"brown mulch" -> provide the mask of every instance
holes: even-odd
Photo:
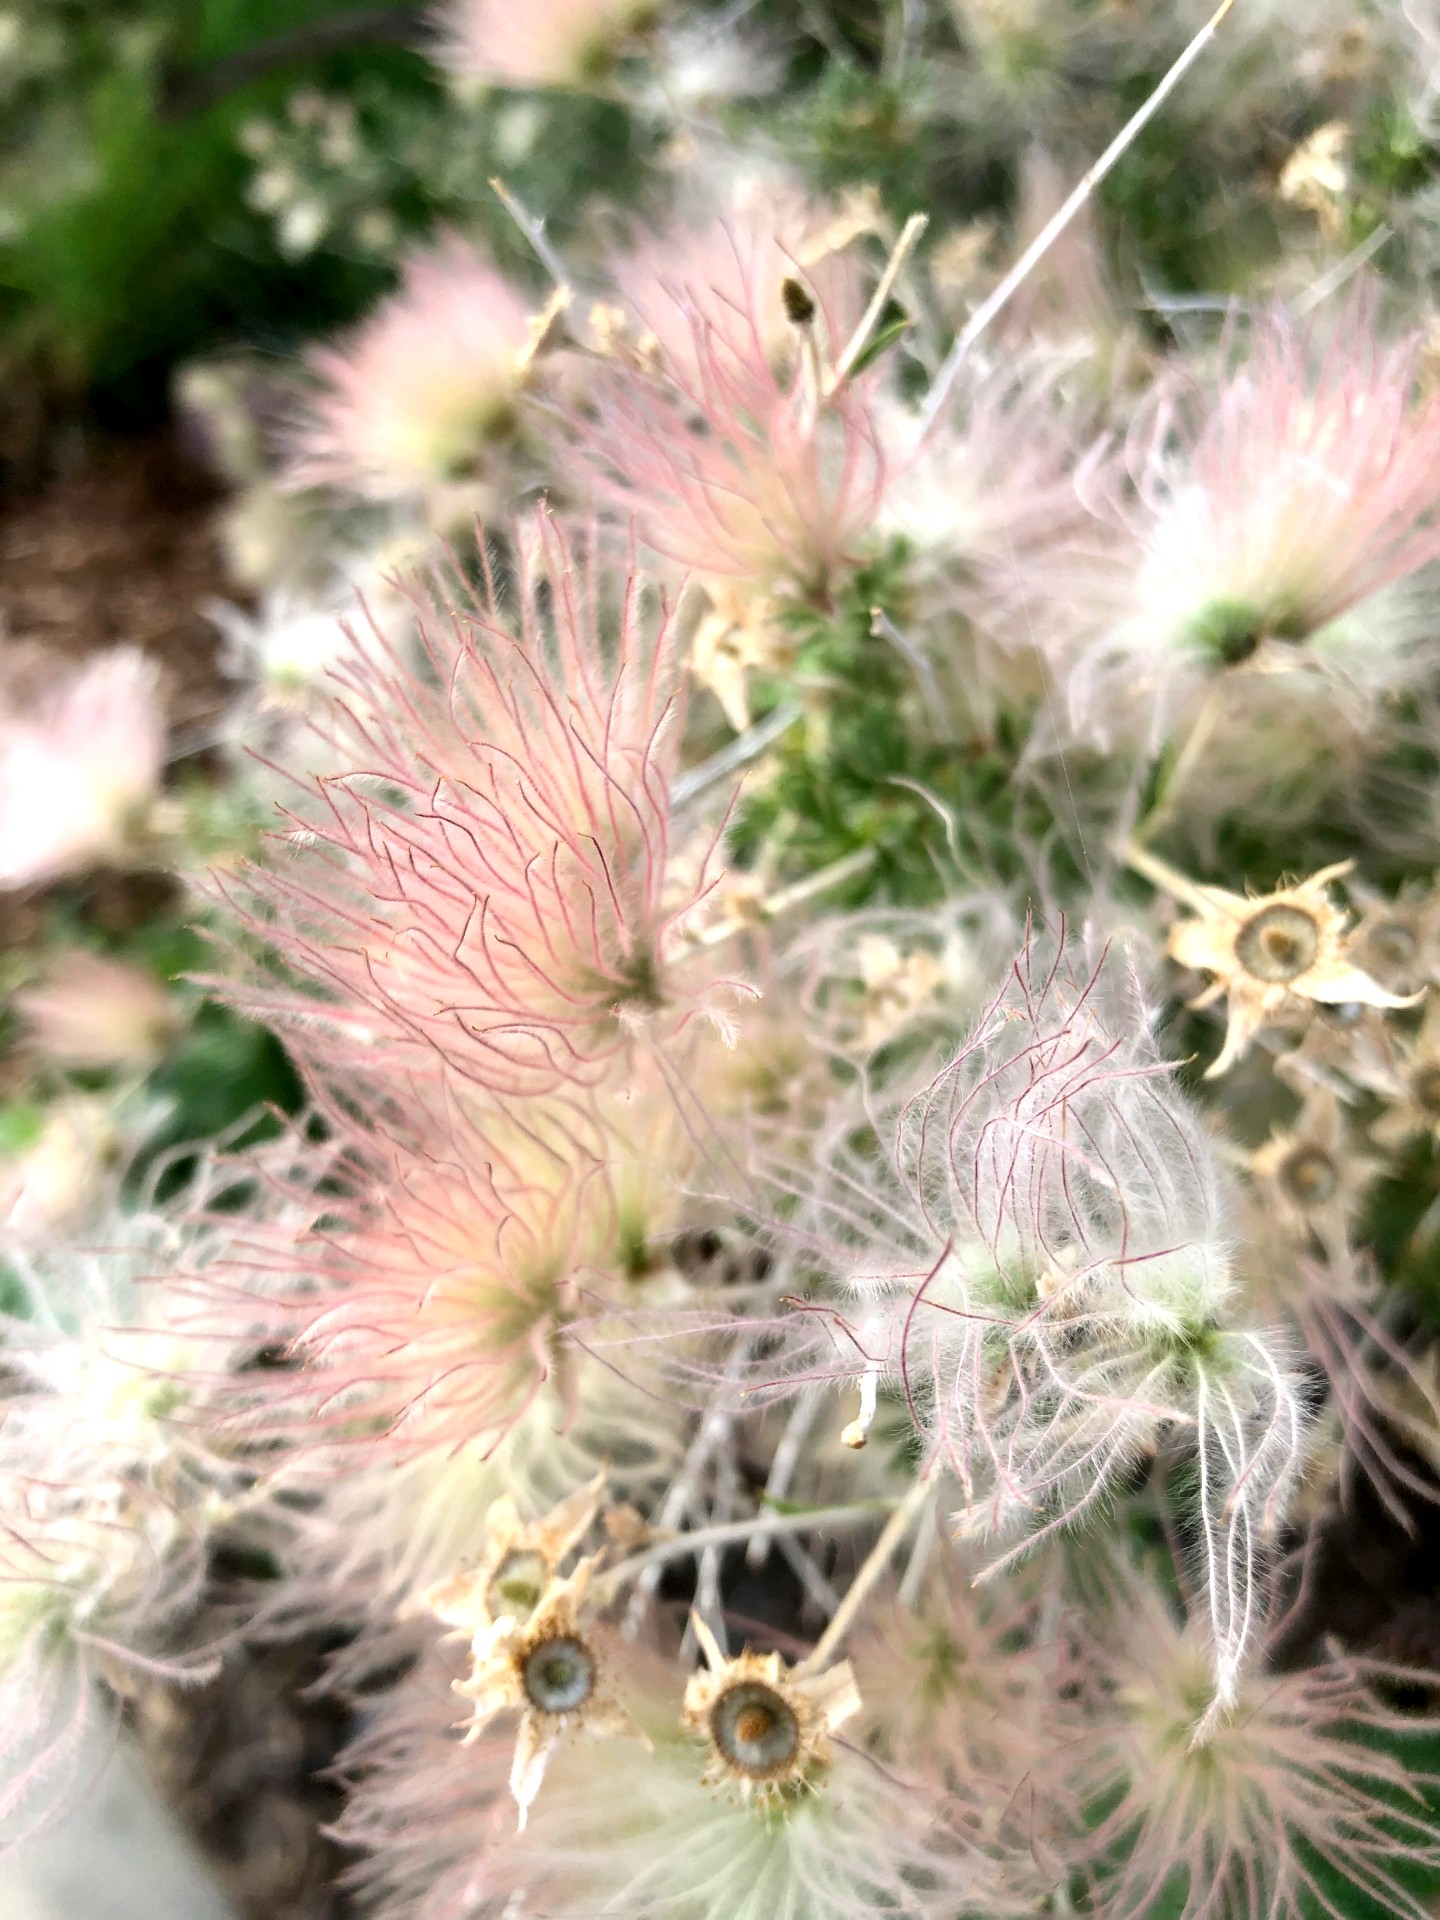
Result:
[[[197,1688],[143,1687],[132,1702],[132,1724],[159,1794],[187,1827],[245,1920],[342,1920],[352,1911],[340,1881],[347,1857],[326,1835],[326,1827],[341,1811],[342,1795],[328,1773],[351,1727],[345,1709],[315,1690],[324,1672],[323,1652],[312,1641],[231,1653],[216,1682]]]
[[[163,663],[171,723],[183,735],[202,733],[222,705],[225,684],[218,671],[216,632],[199,610],[208,599],[229,593],[214,525],[217,494],[214,483],[188,456],[173,434],[162,432],[138,439],[106,439],[76,433],[42,483],[0,495],[0,647],[29,649],[39,646],[73,659],[113,645],[137,645]]]
[[[55,430],[23,460],[5,459],[6,443],[0,431],[0,665],[5,683],[19,690],[45,679],[45,662],[56,655],[73,660],[116,645],[137,646],[161,663],[173,752],[184,755],[202,749],[227,698],[227,684],[218,667],[218,633],[200,610],[210,598],[235,596],[225,572],[215,521],[221,492],[172,431],[122,438],[102,436],[72,422]],[[22,944],[37,931],[42,902],[33,892],[0,893],[0,946]],[[98,876],[91,891],[113,894],[131,919],[144,876]]]

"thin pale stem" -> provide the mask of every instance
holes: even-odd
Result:
[[[712,1541],[701,1550],[697,1564],[694,1610],[713,1622],[722,1645],[726,1636],[726,1626],[722,1609],[721,1575],[722,1548]],[[711,1506],[710,1524],[724,1524],[735,1511],[739,1479],[733,1453],[728,1450],[718,1458],[715,1465],[716,1497]],[[717,1513],[725,1517],[716,1519]]]
[[[706,947],[715,946],[759,924],[764,924],[867,869],[876,859],[876,849],[866,846],[759,902],[750,913],[732,917],[707,929],[698,936],[697,944]]]
[[[726,1443],[733,1427],[733,1415],[722,1406],[710,1408],[690,1442],[682,1467],[662,1502],[657,1518],[660,1529],[681,1529],[698,1499],[700,1483],[709,1464]],[[653,1568],[642,1569],[641,1580],[631,1600],[623,1626],[627,1638],[639,1632],[648,1600],[652,1597],[659,1580],[659,1562]],[[740,1340],[727,1364],[726,1380],[735,1381],[752,1354],[755,1335]]]
[[[858,1570],[838,1608],[815,1647],[798,1668],[796,1672],[817,1672],[830,1662],[853,1624],[870,1593],[885,1572],[891,1557],[934,1490],[936,1469],[933,1463],[919,1474],[911,1488],[895,1508],[875,1545]]]
[[[1211,904],[1200,887],[1186,876],[1151,853],[1133,837],[1126,842],[1122,852],[1127,865],[1159,889],[1184,902],[1200,912],[1209,910]]]
[[[871,340],[905,262],[928,226],[928,216],[916,213],[906,221],[866,310],[822,387],[824,398],[832,398],[843,385]]]
[[[545,234],[543,222],[531,215],[502,179],[497,176],[490,179],[489,184],[559,290],[568,290],[573,280]]]
[[[791,725],[803,717],[803,709],[797,702],[785,702],[767,717],[695,767],[676,777],[671,786],[671,804],[677,808],[687,804],[699,794],[746,766],[783,735]]]
[[[811,1394],[801,1398],[793,1410],[776,1448],[764,1491],[766,1501],[782,1501],[788,1498],[793,1479],[821,1405],[819,1395]],[[767,1563],[769,1549],[767,1537],[760,1536],[752,1541],[747,1551],[747,1566],[756,1571]]]
[[[820,1508],[802,1512],[761,1514],[745,1519],[699,1528],[654,1544],[604,1572],[591,1585],[591,1593],[603,1603],[630,1580],[670,1562],[724,1546],[746,1544],[756,1538],[860,1525],[886,1511],[888,1503],[872,1501],[830,1508]]]
[[[919,1531],[913,1544],[898,1590],[898,1599],[903,1609],[912,1610],[917,1606],[933,1556],[937,1536],[935,1529],[926,1527]]]
[[[1302,316],[1311,312],[1345,285],[1393,235],[1393,229],[1382,223],[1293,303],[1295,313]]]
[[[782,1534],[774,1537],[773,1543],[776,1551],[794,1571],[806,1598],[827,1621],[839,1608],[841,1597],[820,1571],[809,1551],[791,1536]]]
[[[1195,63],[1236,1],[1222,0],[1217,10],[1198,32],[1137,112],[1133,115],[985,301],[981,303],[954,342],[935,379],[921,415],[920,438],[923,443],[940,416],[966,354],[1074,218],[1076,214]]]
[[[1223,715],[1226,698],[1226,681],[1222,681],[1210,689],[1195,721],[1167,775],[1150,813],[1136,826],[1131,845],[1143,847],[1165,826],[1173,815],[1181,795]]]

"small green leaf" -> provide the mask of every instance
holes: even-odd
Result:
[[[850,370],[849,378],[858,377],[876,363],[901,336],[911,328],[913,321],[909,315],[901,312],[894,318],[884,323],[873,338],[857,357]]]
[[[32,1102],[13,1101],[0,1107],[0,1158],[22,1154],[39,1140],[45,1125],[44,1107]]]

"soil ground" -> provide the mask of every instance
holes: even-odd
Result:
[[[230,594],[214,529],[218,492],[171,433],[158,433],[143,439],[118,441],[78,435],[59,450],[45,479],[21,487],[15,480],[0,498],[0,643],[7,652],[39,646],[73,659],[118,644],[138,646],[162,663],[172,726],[190,735],[215,718],[225,689],[217,664],[217,634],[201,610],[209,599]]]

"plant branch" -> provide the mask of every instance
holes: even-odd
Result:
[[[886,1511],[887,1503],[874,1501],[789,1513],[760,1513],[750,1518],[703,1527],[660,1541],[602,1573],[592,1584],[591,1592],[606,1602],[630,1579],[676,1559],[700,1554],[711,1548],[748,1543],[757,1538],[859,1525]]]
[[[906,221],[864,314],[822,388],[824,398],[831,399],[844,383],[872,338],[904,264],[928,226],[928,216],[915,213]]]
[[[361,44],[415,45],[425,35],[429,15],[427,7],[409,6],[372,7],[309,23],[250,47],[243,48],[203,68],[171,71],[162,80],[157,110],[160,120],[175,120],[206,110],[235,90],[281,68]]]
[[[875,1545],[855,1575],[840,1605],[813,1650],[800,1665],[798,1672],[820,1670],[831,1660],[872,1590],[884,1573],[891,1557],[934,1490],[936,1468],[933,1463],[918,1475],[911,1488],[895,1508]]]
[[[715,946],[759,924],[765,924],[797,906],[866,870],[876,859],[876,849],[872,846],[861,848],[826,867],[758,902],[751,912],[731,917],[707,929],[698,936],[697,944],[706,947]]]
[[[1210,910],[1212,904],[1200,887],[1185,875],[1151,853],[1138,841],[1132,838],[1123,846],[1122,853],[1127,865],[1158,889],[1184,902],[1200,913]]]
[[[1079,183],[990,294],[975,311],[954,342],[933,383],[921,415],[919,440],[923,443],[938,420],[966,354],[1074,218],[1078,211],[1194,64],[1236,2],[1223,0],[1216,11],[1198,32],[1137,111],[1083,176]]]

